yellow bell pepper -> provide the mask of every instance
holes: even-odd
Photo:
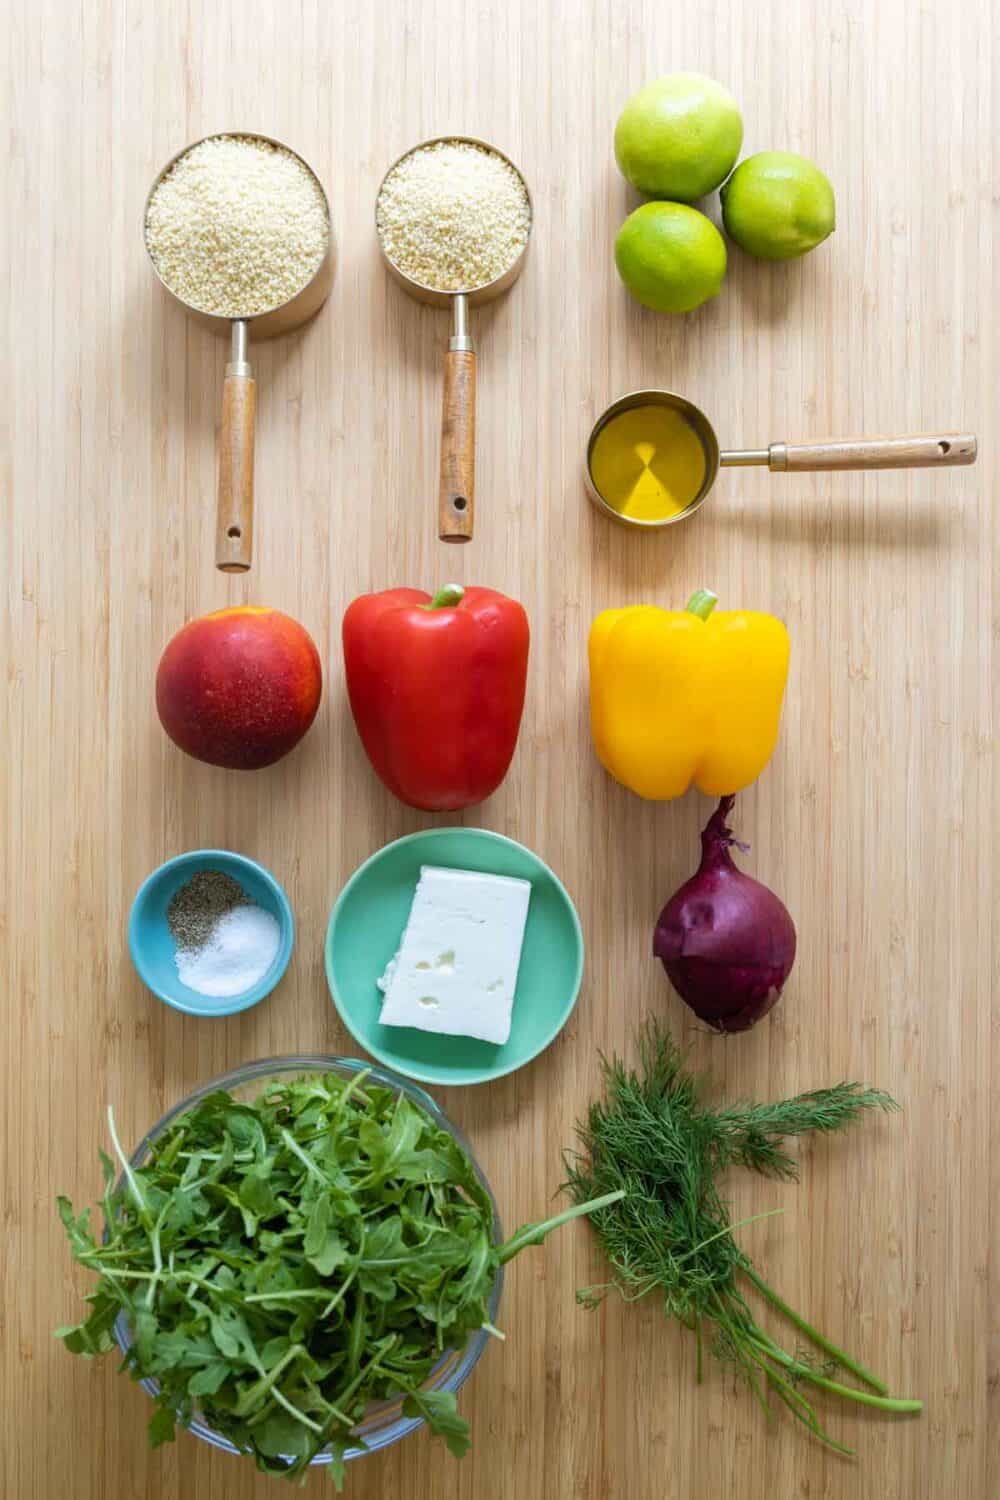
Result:
[[[748,786],[766,766],[776,744],[791,644],[784,624],[771,615],[744,611],[712,613],[717,596],[700,590],[681,613],[646,606],[604,611],[593,621],[589,643],[592,736],[599,759],[614,778],[645,799],[664,800],[680,796],[693,784],[713,798],[728,795]]]

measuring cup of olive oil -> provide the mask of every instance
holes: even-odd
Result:
[[[705,501],[721,467],[766,466],[773,472],[889,469],[972,464],[978,455],[975,435],[958,433],[904,437],[835,440],[804,444],[772,443],[766,448],[721,450],[713,427],[700,409],[681,395],[670,391],[649,389],[630,393],[611,404],[594,425],[587,446],[585,475],[588,493],[597,508],[620,523],[639,528],[659,528],[690,517]]]

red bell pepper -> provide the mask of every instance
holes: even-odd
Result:
[[[356,726],[371,763],[384,784],[404,803],[429,811],[459,810],[487,798],[504,779],[515,749],[524,700],[529,642],[528,618],[521,604],[490,589],[448,585],[433,598],[417,589],[396,589],[357,598],[345,613],[342,632],[348,694]]]

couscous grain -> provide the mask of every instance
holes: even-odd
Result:
[[[311,171],[292,153],[261,138],[249,136],[213,136],[202,141],[181,156],[153,192],[147,210],[145,232],[150,255],[162,280],[183,302],[203,312],[229,318],[256,316],[289,301],[309,282],[323,260],[329,237],[329,222],[323,193]]]
[[[387,174],[376,204],[376,227],[387,257],[404,275],[426,287],[444,291],[470,291],[496,280],[514,264],[527,242],[531,224],[530,202],[523,181],[514,167],[499,154],[472,142],[441,141],[412,151]]]

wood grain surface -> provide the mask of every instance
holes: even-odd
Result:
[[[714,1364],[696,1389],[694,1344],[652,1304],[578,1310],[573,1291],[603,1274],[588,1230],[577,1225],[512,1267],[500,1315],[508,1343],[491,1348],[461,1398],[475,1445],[460,1465],[423,1433],[352,1468],[349,1494],[470,1500],[687,1500],[703,1496],[985,1500],[1000,1468],[1000,1119],[996,1091],[996,762],[991,734],[996,548],[998,49],[989,0],[756,0],[551,0],[246,0],[14,1],[2,29],[5,97],[2,468],[3,817],[0,834],[3,1013],[0,1491],[11,1500],[239,1500],[279,1493],[272,1483],[187,1436],[153,1455],[146,1450],[147,1397],[114,1370],[65,1355],[51,1330],[78,1317],[87,1279],[72,1266],[52,1205],[56,1192],[92,1199],[109,1100],[129,1141],[195,1085],[240,1061],[300,1049],[355,1052],[328,1002],[320,949],[330,905],[356,864],[387,841],[432,821],[396,804],[370,772],[346,709],[339,643],[341,612],[359,590],[473,580],[519,596],[533,621],[529,695],[518,754],[504,787],[464,820],[516,836],[554,865],[578,902],[588,943],[587,980],[573,1019],[547,1055],[495,1086],[440,1095],[486,1165],[507,1223],[541,1216],[560,1184],[560,1151],[596,1085],[598,1048],[623,1048],[646,1013],[667,1016],[720,1097],[777,1095],[850,1076],[891,1089],[905,1112],[802,1148],[799,1187],[732,1179],[733,1212],[785,1211],[742,1232],[744,1244],[793,1303],[927,1409],[921,1419],[893,1422],[821,1405],[833,1434],[859,1449],[855,1463],[823,1452],[784,1418],[766,1426],[750,1395]],[[649,955],[652,919],[692,864],[707,802],[643,805],[602,774],[587,739],[584,638],[598,608],[648,600],[678,606],[699,585],[788,621],[794,659],[779,748],[763,779],[737,803],[751,870],[784,894],[799,927],[800,957],[783,1003],[751,1034],[725,1041],[696,1032]],[[308,329],[252,350],[259,395],[254,568],[228,579],[214,569],[216,439],[226,342],[188,320],[155,283],[142,248],[141,207],[156,170],[187,140],[224,128],[262,129],[301,150],[328,188],[340,254],[331,301]],[[791,265],[759,264],[734,251],[722,295],[693,316],[658,318],[630,301],[613,271],[611,241],[632,200],[612,161],[613,121],[634,87],[674,68],[703,70],[733,88],[745,112],[745,149],[799,149],[824,165],[838,191],[838,232],[817,253]],[[461,550],[440,545],[434,528],[445,315],[414,302],[388,279],[375,247],[372,199],[386,165],[413,142],[449,130],[492,139],[526,170],[537,214],[530,259],[510,295],[474,315],[480,366],[477,537]],[[725,448],[852,435],[971,430],[981,438],[976,468],[864,475],[723,473],[698,519],[650,538],[611,526],[586,503],[580,466],[592,420],[615,395],[661,383],[705,407]],[[218,844],[256,855],[287,885],[299,924],[290,974],[268,1004],[210,1023],[170,1012],[138,984],[124,944],[129,903],[142,878],[169,854]],[[229,775],[188,760],[167,742],[154,715],[153,674],[164,643],[188,617],[238,600],[277,605],[307,624],[327,669],[322,712],[303,746],[271,771]]]

